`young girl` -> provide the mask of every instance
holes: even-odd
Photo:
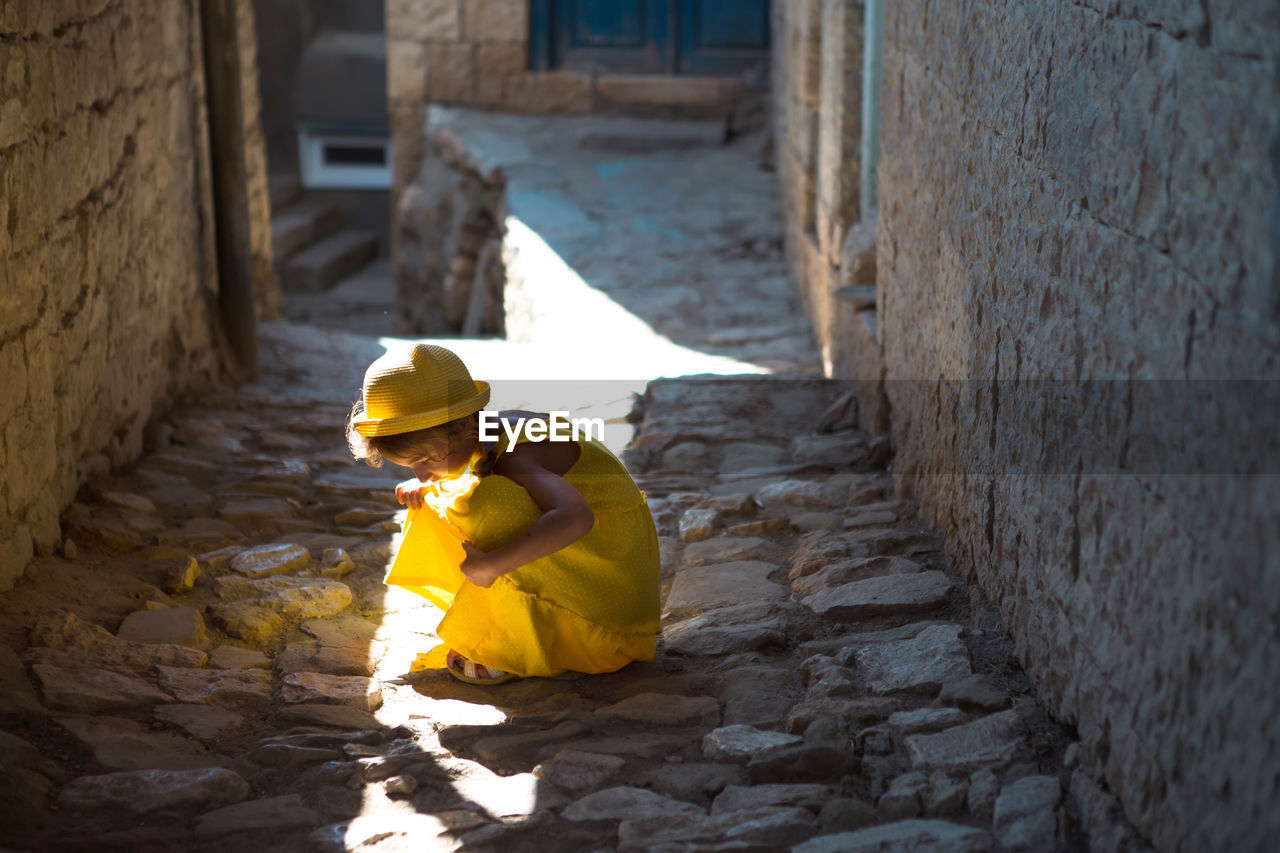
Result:
[[[443,643],[416,663],[414,669],[444,667],[459,680],[492,685],[519,676],[553,676],[568,671],[595,673],[615,671],[633,660],[652,660],[659,613],[659,561],[656,531],[643,494],[618,459],[596,440],[530,442],[521,430],[513,444],[504,428],[494,443],[479,440],[479,412],[489,400],[489,384],[474,381],[457,355],[442,347],[419,343],[410,350],[383,355],[367,369],[362,394],[350,416],[346,430],[353,455],[376,467],[385,459],[411,470],[415,478],[396,486],[396,498],[409,509],[403,541],[386,582],[419,592],[446,612],[436,631]],[[546,416],[509,410],[498,415],[508,423]]]

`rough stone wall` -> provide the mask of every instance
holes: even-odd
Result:
[[[802,0],[792,3],[774,1],[772,8],[773,39],[771,80],[774,115],[775,160],[780,186],[782,211],[785,219],[784,241],[793,279],[798,285],[800,299],[812,322],[821,348],[826,354],[829,331],[822,294],[829,284],[826,264],[820,262],[815,231],[817,136],[819,87],[820,19],[821,0]]]
[[[242,78],[241,87],[244,116],[244,139],[248,180],[249,215],[255,301],[258,320],[279,321],[278,305],[281,285],[273,270],[270,221],[271,216],[267,158],[257,68],[258,53],[253,1],[237,0],[237,19]]]
[[[774,37],[772,64],[773,129],[787,257],[793,279],[820,346],[826,374],[853,380],[864,426],[878,433],[888,429],[882,384],[884,367],[876,333],[874,270],[874,220],[859,207],[864,4],[861,0],[775,0],[772,7]]]
[[[1273,398],[1248,401],[1220,379],[1280,378],[1280,192],[1277,157],[1280,146],[1280,7],[1266,0],[1232,3],[1049,0],[1035,4],[910,0],[887,4],[877,245],[877,305],[901,487],[914,494],[1001,610],[1042,699],[1083,737],[1089,761],[1121,799],[1130,818],[1164,851],[1263,850],[1280,835],[1280,638],[1280,554]],[[1180,410],[1145,409],[1140,400],[1163,387]],[[1072,442],[1086,422],[1097,453]],[[1210,380],[1191,387],[1149,380]],[[1187,443],[1205,452],[1194,460],[1182,451]],[[1229,474],[1252,465],[1261,475]]]
[[[402,250],[393,260],[393,274],[396,284],[395,333],[407,336],[459,334],[506,334],[503,294],[507,276],[504,264],[505,176],[490,164],[476,163],[465,149],[465,145],[449,127],[448,108],[432,108],[430,122],[433,132],[420,171],[400,195],[394,238]]]
[[[181,392],[219,377],[223,350],[218,334],[210,181],[198,8],[195,0],[137,0],[128,4],[94,0],[41,3],[0,1],[0,375],[4,390],[0,402],[0,590],[12,586],[35,551],[50,553],[61,541],[58,514],[88,475],[129,463],[141,452],[145,425]]]

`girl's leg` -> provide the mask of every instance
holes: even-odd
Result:
[[[516,678],[516,674],[490,668],[473,662],[452,650],[448,654],[446,660],[449,673],[458,680],[471,684],[486,685],[499,684]]]

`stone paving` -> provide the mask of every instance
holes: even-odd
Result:
[[[657,658],[610,675],[528,679],[490,688],[458,684],[439,671],[406,676],[413,654],[430,646],[437,613],[423,600],[380,583],[399,526],[390,473],[354,466],[343,453],[338,429],[346,407],[335,401],[274,393],[288,371],[175,413],[155,439],[163,445],[127,474],[94,484],[68,512],[64,554],[42,558],[16,590],[0,599],[0,671],[10,846],[18,849],[315,850],[1050,850],[1083,849],[1076,804],[1067,790],[1075,749],[1032,699],[995,615],[948,567],[938,540],[891,491],[888,445],[856,429],[834,383],[816,378],[702,377],[655,381],[637,406],[638,434],[626,457],[648,494],[663,539],[664,623]],[[796,423],[814,423],[814,434],[796,435]]]

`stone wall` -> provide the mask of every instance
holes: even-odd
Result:
[[[780,185],[787,259],[803,306],[814,329],[827,374],[853,380],[864,425],[876,432],[888,430],[887,405],[883,392],[883,360],[876,332],[874,210],[863,211],[859,205],[862,116],[864,3],[860,0],[802,0],[773,3],[772,102],[776,168]]]
[[[224,350],[217,324],[217,281],[198,3],[146,0],[125,4],[86,0],[54,4],[5,1],[0,6],[0,370],[5,392],[0,398],[0,590],[12,587],[34,552],[48,553],[62,545],[58,515],[87,477],[128,463],[141,453],[145,426],[182,392],[220,377]],[[255,201],[253,233],[267,229],[266,207]],[[265,198],[265,176],[254,178],[253,198]],[[272,294],[259,293],[264,313]]]
[[[1079,734],[1133,821],[1165,850],[1260,849],[1280,832],[1280,693],[1276,689],[1280,592],[1277,477],[1237,475],[1247,469],[1275,475],[1274,397],[1249,401],[1221,379],[1280,379],[1277,151],[1280,147],[1280,14],[1273,3],[1193,4],[969,3],[890,3],[886,23],[878,246],[880,318],[901,481],[945,527],[1003,613],[1042,696]],[[1158,384],[1151,380],[1211,380],[1204,385]]]
[[[420,170],[400,194],[395,216],[397,227],[392,237],[401,248],[391,261],[396,288],[394,332],[401,336],[459,334],[470,338],[481,334],[502,336],[507,333],[503,294],[507,279],[504,248],[507,177],[495,162],[477,162],[453,126],[462,111],[432,106],[427,124],[432,129]]]
[[[255,302],[258,320],[275,321],[280,320],[278,306],[281,284],[273,270],[270,221],[271,213],[267,154],[257,67],[258,51],[253,0],[236,0],[241,70],[241,92],[244,115],[244,136],[250,227]]]
[[[825,96],[831,26],[814,19],[842,2],[775,3],[787,34],[776,51],[779,159],[792,266],[833,374],[885,380],[898,483],[946,533],[952,554],[998,605],[1041,697],[1086,743],[1085,765],[1118,795],[1129,818],[1162,850],[1261,850],[1280,833],[1280,691],[1280,583],[1275,379],[1280,378],[1280,166],[1280,13],[1274,3],[994,2],[941,3],[922,0],[886,4],[878,193],[871,284],[866,286],[868,223],[847,229],[843,247],[822,221],[824,196],[840,198],[851,167],[823,173],[822,135],[836,108]]]

